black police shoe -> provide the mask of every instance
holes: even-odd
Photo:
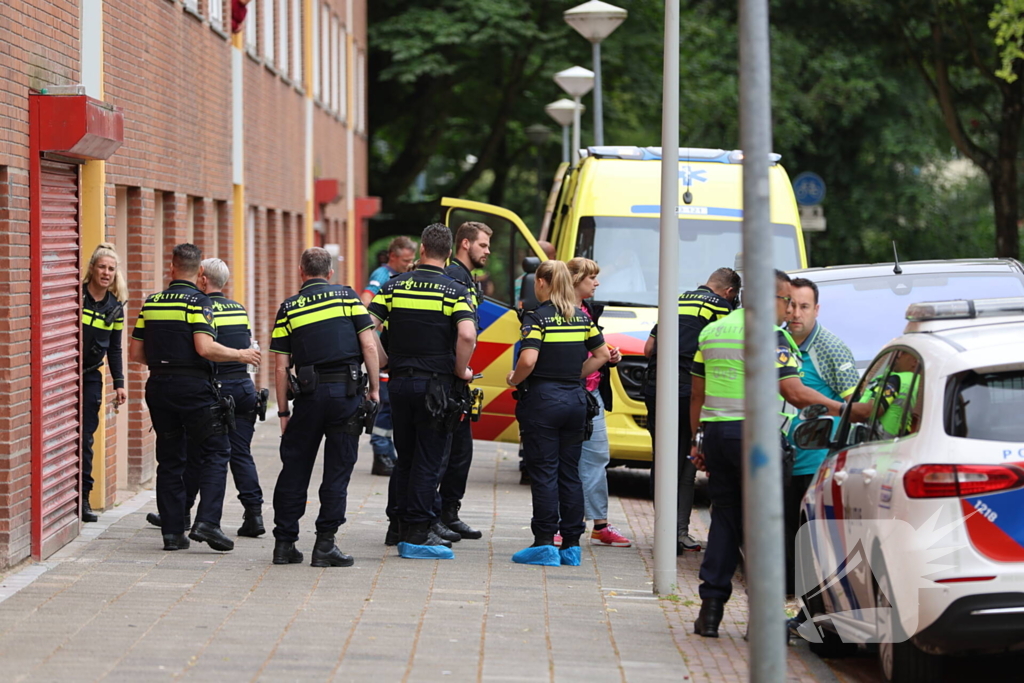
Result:
[[[190,548],[190,542],[188,538],[183,534],[163,534],[163,539],[164,545],[163,550],[168,551],[184,550]]]
[[[520,472],[520,478],[519,485],[532,486],[532,480],[526,470],[522,469]]]
[[[447,527],[445,524],[438,519],[435,519],[430,525],[430,530],[442,539],[453,543],[461,540],[461,535]]]
[[[391,476],[394,468],[394,463],[391,457],[385,454],[375,454],[373,456],[373,464],[371,470],[371,475],[386,476]]]
[[[390,520],[385,539],[385,546],[395,546],[403,539],[403,525],[400,519],[393,519],[395,520]]]
[[[482,532],[474,529],[464,522],[459,517],[460,503],[456,502],[443,508],[440,521],[452,531],[460,535],[461,538],[474,540],[482,538]]]
[[[203,522],[197,522],[188,535],[189,538],[198,542],[205,542],[213,549],[219,551],[230,551],[234,549],[234,542],[225,535],[219,526]]]
[[[159,528],[162,527],[161,516],[157,513],[151,513],[146,514],[146,520],[149,524]],[[186,514],[184,522],[184,529],[189,530],[191,526],[191,518],[190,514]]]
[[[246,506],[243,515],[243,523],[237,531],[237,535],[240,536],[256,538],[265,533],[265,530],[262,513],[262,509],[260,505],[254,505],[252,506]]]
[[[412,545],[435,546],[440,545],[449,548],[453,547],[451,542],[443,539],[436,534],[430,527],[430,523],[425,522],[414,524],[403,524],[405,535],[403,541]]]
[[[303,554],[295,546],[294,542],[276,540],[273,554],[273,564],[280,565],[301,563],[303,560]]]
[[[701,607],[697,618],[694,624],[694,633],[704,637],[719,638],[719,626],[723,617],[724,609],[724,601],[717,598],[707,598],[702,601]]]
[[[337,546],[335,542],[335,534],[331,532],[318,532],[311,559],[311,566],[316,567],[348,567],[354,565],[354,558],[343,553]]]
[[[88,499],[88,493],[84,493],[82,500],[81,518],[83,522],[90,523],[98,522],[98,517],[92,509]]]

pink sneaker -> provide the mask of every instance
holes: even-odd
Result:
[[[553,545],[557,547],[560,547],[562,543],[562,536],[559,534],[555,534],[553,538]]]
[[[631,541],[625,537],[613,526],[609,524],[599,531],[595,529],[591,535],[591,544],[596,545],[618,547],[631,547]]]

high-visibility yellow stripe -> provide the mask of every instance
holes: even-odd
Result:
[[[283,338],[289,336],[289,330],[287,325],[276,325],[272,333],[272,338]]]
[[[146,310],[144,319],[151,321],[180,321],[185,322],[189,314],[183,309],[178,310]],[[143,318],[140,318],[139,326],[142,325]]]
[[[205,317],[202,313],[195,313],[189,312],[187,315],[187,319],[186,321],[190,324],[209,324]]]
[[[442,312],[444,308],[442,299],[425,300],[409,299],[396,297],[392,302],[389,308],[394,309],[405,309],[420,310]]]
[[[249,326],[249,320],[246,314],[237,315],[223,314],[215,314],[215,321],[218,326],[222,326],[243,325],[247,327]]]
[[[347,307],[338,306],[306,314],[290,319],[290,326],[292,330],[314,323],[337,318],[348,318],[353,316],[346,310]]]
[[[582,342],[586,340],[586,333],[581,331],[564,332],[560,330],[561,331],[546,331],[544,337],[544,342],[553,342],[557,343],[570,342]]]

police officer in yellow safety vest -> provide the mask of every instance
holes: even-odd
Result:
[[[909,352],[898,352],[891,372],[886,376],[877,405],[876,412],[880,417],[877,422],[875,439],[893,439],[916,431],[917,427],[915,417],[911,412],[911,408],[916,402],[920,384],[913,381],[918,364],[917,358]],[[872,402],[882,386],[881,376],[866,390],[863,401],[868,403]]]
[[[705,556],[699,572],[701,605],[694,632],[705,637],[717,637],[725,605],[731,594],[733,577],[739,558],[739,550],[743,542],[742,437],[744,415],[744,347],[745,311],[740,309],[704,328],[699,337],[698,348],[692,367],[691,426],[695,434],[699,423],[704,425],[703,457],[699,456],[695,446],[691,451],[695,464],[709,473],[708,488],[712,504],[711,522]],[[776,270],[776,330],[777,335],[776,364],[779,371],[780,413],[783,407],[783,399],[797,408],[819,403],[827,406],[831,415],[839,415],[845,404],[831,400],[802,384],[800,377],[799,350],[789,335],[779,327],[785,319],[790,302],[790,278],[786,273]]]
[[[202,253],[197,246],[185,243],[174,248],[170,273],[172,281],[166,290],[149,296],[142,306],[129,347],[129,357],[134,362],[148,365],[150,373],[146,386],[146,400],[156,435],[157,501],[165,550],[171,551],[189,548],[189,539],[208,543],[213,550],[230,551],[235,545],[221,530],[220,524],[230,451],[227,429],[213,378],[214,363],[235,362],[258,365],[261,358],[258,350],[230,348],[217,343],[212,301],[195,285],[201,273]],[[186,464],[186,438],[198,444],[201,459],[200,500],[195,523],[186,539],[184,532],[187,509],[185,484],[183,476]]]

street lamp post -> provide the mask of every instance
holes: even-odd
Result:
[[[573,97],[575,105],[573,121],[572,143],[573,151],[571,158],[571,162],[578,162],[580,158],[580,135],[582,103],[581,98],[592,90],[594,83],[594,72],[579,66],[575,66],[554,74],[554,80],[566,93]]]
[[[542,124],[535,124],[526,128],[525,132],[528,139],[534,147],[536,162],[536,187],[535,208],[537,216],[537,228],[542,224],[544,216],[543,191],[543,162],[541,150],[549,141],[551,136],[551,130]]]
[[[628,11],[600,0],[592,0],[563,12],[563,19],[581,35],[591,42],[594,74],[594,126],[595,144],[599,146],[604,145],[601,64],[601,52],[600,45],[628,16]]]
[[[574,113],[577,107],[576,103],[572,100],[564,98],[545,105],[545,111],[562,129],[562,162],[567,163],[571,162],[570,155],[570,127],[573,123]],[[580,104],[581,111],[585,111],[585,107]]]

